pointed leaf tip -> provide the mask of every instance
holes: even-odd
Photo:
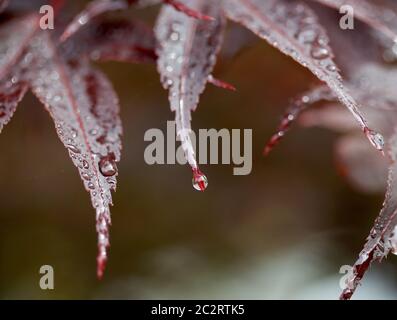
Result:
[[[268,156],[271,151],[279,144],[286,134],[290,129],[292,125],[301,114],[305,110],[311,105],[316,103],[322,100],[330,100],[335,99],[335,96],[327,86],[320,86],[301,95],[297,98],[293,100],[291,104],[287,109],[282,118],[277,128],[276,132],[270,139],[266,145],[263,152],[263,156]]]
[[[193,168],[192,171],[193,173],[192,184],[195,190],[200,191],[202,192],[206,190],[208,186],[208,180],[206,176],[197,168]]]

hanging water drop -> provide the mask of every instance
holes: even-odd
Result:
[[[95,129],[91,129],[89,132],[90,135],[92,136],[96,136],[98,133],[99,132]]]
[[[196,168],[192,170],[193,172],[193,176],[192,183],[195,190],[200,191],[205,191],[208,186],[208,180],[206,176],[197,168]]]
[[[83,15],[78,19],[78,23],[81,25],[84,25],[88,22],[89,18],[87,15]]]
[[[84,172],[84,173],[81,174],[82,178],[88,181],[91,179],[89,174]]]
[[[78,134],[76,130],[75,130],[73,127],[70,131],[72,137],[75,138],[76,138]]]

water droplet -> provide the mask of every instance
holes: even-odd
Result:
[[[206,176],[198,169],[193,169],[193,177],[192,182],[194,189],[196,189],[198,191],[204,191],[208,186],[208,180]]]
[[[91,179],[89,174],[84,172],[84,173],[81,174],[82,178],[88,181],[89,180]]]
[[[117,167],[113,156],[108,156],[101,158],[101,160],[99,162],[99,168],[101,173],[106,177],[114,176],[117,172]]]
[[[329,57],[329,53],[328,49],[321,47],[314,47],[311,52],[312,58],[320,60],[325,59]]]
[[[88,169],[89,167],[89,163],[85,160],[83,160],[82,163],[84,169]]]
[[[78,137],[77,136],[77,131],[76,130],[72,128],[70,131],[71,132],[71,136],[74,138]]]
[[[78,20],[78,23],[81,25],[83,25],[87,23],[89,19],[90,18],[86,15],[82,15]]]
[[[72,152],[75,153],[81,153],[80,149],[75,146],[75,145],[70,144],[68,146],[67,144],[67,148]]]
[[[385,144],[383,136],[379,133],[367,128],[365,128],[364,132],[371,143],[377,150],[382,151],[383,149]]]
[[[335,72],[337,69],[335,65],[331,64],[326,67],[328,71]]]
[[[177,32],[172,32],[170,36],[170,40],[173,41],[178,41],[180,38],[180,34]]]

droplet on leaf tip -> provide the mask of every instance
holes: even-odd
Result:
[[[193,173],[192,184],[195,190],[200,191],[205,191],[208,186],[208,180],[206,176],[197,168],[193,168],[195,169],[192,169]]]

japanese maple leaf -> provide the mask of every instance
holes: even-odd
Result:
[[[89,58],[100,60],[118,59],[121,55],[124,60],[137,62],[149,60],[153,60],[154,40],[153,33],[144,26],[127,20],[116,20],[110,21],[103,19],[92,24],[85,32],[61,44],[56,34],[39,29],[39,15],[33,12],[10,18],[0,24],[0,107],[0,130],[10,121],[18,103],[29,88],[44,105],[54,122],[58,136],[66,148],[83,181],[86,190],[90,193],[92,204],[96,211],[96,227],[98,235],[98,245],[97,270],[98,278],[102,277],[105,266],[109,244],[110,206],[112,202],[111,191],[116,189],[117,163],[120,159],[122,126],[119,116],[119,106],[118,99],[107,77],[89,64]],[[12,17],[12,9],[8,12]]]
[[[356,135],[357,125],[351,121],[346,121],[346,113],[336,103],[336,98],[327,88],[321,87],[324,96],[318,95],[313,100],[313,92],[319,92],[320,88],[307,93],[306,97],[310,97],[305,106],[322,100],[333,101],[319,109],[312,109],[303,113],[300,121],[304,124],[322,126],[345,133],[345,136],[338,141],[336,150],[339,160],[343,166],[343,171],[354,185],[366,191],[377,191],[382,188],[387,180],[387,189],[383,206],[371,230],[363,249],[353,267],[353,273],[347,280],[347,286],[341,295],[341,299],[350,299],[370,265],[374,261],[382,261],[390,252],[397,253],[397,161],[397,124],[396,120],[397,112],[397,95],[393,84],[397,81],[397,72],[395,68],[386,67],[375,64],[364,64],[354,74],[348,84],[355,97],[362,105],[362,111],[373,127],[383,132],[387,142],[387,158],[379,157]],[[386,180],[386,169],[388,168],[388,176]]]

